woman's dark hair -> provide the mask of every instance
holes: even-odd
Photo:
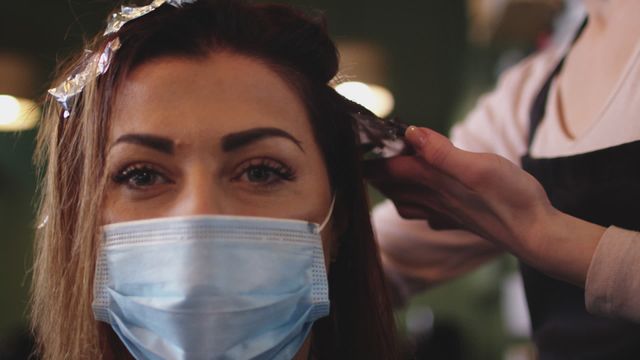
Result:
[[[312,357],[320,359],[396,359],[395,325],[369,217],[369,206],[362,174],[355,120],[350,114],[363,109],[336,93],[329,83],[338,72],[338,56],[336,48],[328,35],[323,17],[309,15],[285,5],[252,4],[234,0],[199,0],[179,8],[167,5],[126,24],[117,34],[98,39],[94,47],[100,49],[115,36],[119,36],[122,46],[115,55],[108,71],[97,80],[95,91],[98,96],[97,117],[107,119],[119,86],[135,68],[152,60],[164,57],[206,57],[213,53],[227,51],[247,56],[262,62],[282,77],[296,92],[306,107],[316,140],[322,152],[336,199],[334,221],[339,244],[338,255],[330,264],[329,277],[331,308],[330,316],[316,321],[313,328]],[[59,128],[55,146],[68,146],[61,139],[69,129]],[[102,127],[94,132],[105,134],[108,125],[108,120],[88,127]],[[103,347],[114,346],[115,337],[109,334],[110,339],[101,342]],[[71,214],[59,221],[72,221],[80,216]],[[82,157],[68,149],[70,159]],[[82,104],[82,97],[76,105],[87,109],[91,104]],[[63,126],[75,126],[73,116]],[[83,164],[74,159],[81,173]],[[60,164],[71,166],[68,161],[58,160]],[[67,339],[59,344],[77,342]],[[50,323],[54,323],[52,315],[47,315]],[[46,348],[45,340],[40,343]]]

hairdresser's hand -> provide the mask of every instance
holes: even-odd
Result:
[[[457,148],[445,137],[429,129],[412,127],[407,130],[406,138],[416,151],[416,156],[401,156],[389,159],[367,162],[367,176],[371,183],[394,202],[400,215],[406,218],[429,220],[432,226],[437,224],[457,227],[472,231],[535,266],[553,273],[559,272],[554,268],[565,259],[553,260],[553,264],[546,263],[558,248],[556,241],[570,229],[596,240],[600,237],[589,224],[557,211],[550,203],[543,188],[536,179],[506,159],[493,154],[467,152]],[[586,273],[590,259],[589,248],[578,266],[579,270],[573,269],[570,276],[557,275],[575,282],[580,282],[582,274],[575,274],[575,271]]]
[[[546,218],[553,210],[541,185],[531,176],[507,160],[497,155],[467,152],[457,148],[445,137],[429,129],[410,127],[406,134],[406,138],[416,151],[416,156],[402,156],[368,163],[367,174],[370,181],[394,202],[401,216],[411,219],[426,219],[435,227],[455,227],[467,229],[499,245],[509,248],[523,246],[535,218]]]

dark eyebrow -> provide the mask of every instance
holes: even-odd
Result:
[[[152,135],[144,134],[126,134],[119,137],[111,146],[112,147],[120,143],[127,143],[145,146],[164,153],[169,154],[174,154],[174,144],[172,140],[165,138]]]
[[[296,138],[292,135],[285,131],[277,128],[266,127],[264,128],[256,128],[230,134],[223,136],[221,143],[221,147],[224,152],[229,152],[245,146],[268,137],[279,137],[287,139],[293,142],[304,154],[304,150],[301,145],[301,141]]]

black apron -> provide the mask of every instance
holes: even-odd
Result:
[[[587,221],[607,227],[612,225],[640,232],[640,140],[578,155],[554,158],[536,159],[527,154],[522,159],[522,167],[541,183],[554,207],[563,212]],[[520,267],[523,278],[533,330],[533,338],[541,360],[560,359],[640,359],[640,325],[625,321],[593,316],[586,311],[584,289],[552,278],[521,262]],[[529,149],[535,133],[544,115],[550,84],[562,67],[562,60],[545,83],[535,100],[530,113]]]

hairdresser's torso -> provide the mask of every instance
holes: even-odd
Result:
[[[586,1],[589,17],[589,21],[577,40],[571,47],[557,75],[551,73],[532,103],[528,130],[533,136],[533,144],[527,144],[528,152],[522,159],[522,166],[542,184],[551,202],[556,209],[580,219],[606,227],[615,226],[640,232],[640,220],[635,216],[640,210],[637,199],[640,199],[640,173],[635,165],[640,154],[640,127],[636,125],[640,104],[635,85],[640,77],[640,67],[637,63],[638,58],[640,25],[635,18],[640,8],[640,3],[629,1]],[[541,359],[575,358],[579,359],[634,358],[639,352],[640,327],[630,322],[591,315],[585,307],[585,289],[552,278],[525,263],[520,263],[533,329],[533,334]]]

